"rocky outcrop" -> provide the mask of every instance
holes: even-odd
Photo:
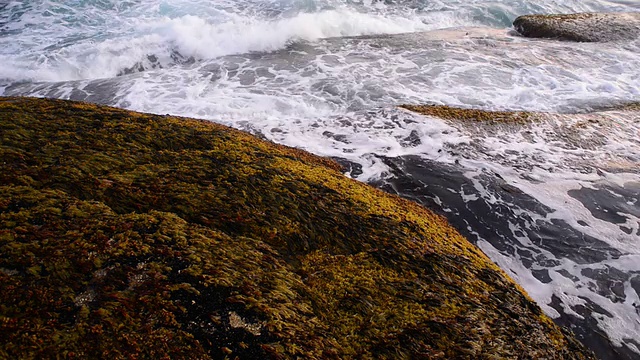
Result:
[[[402,108],[424,115],[423,122],[443,121],[460,132],[459,137],[470,139],[464,144],[457,144],[445,150],[461,162],[438,161],[415,155],[404,155],[393,157],[378,157],[390,170],[390,175],[371,184],[417,202],[447,217],[450,223],[472,242],[477,241],[509,258],[509,264],[516,263],[538,282],[533,288],[544,294],[543,288],[557,288],[558,263],[565,262],[579,264],[581,279],[561,270],[566,281],[575,281],[575,288],[581,288],[584,282],[603,285],[589,288],[580,296],[580,306],[573,301],[575,295],[567,296],[560,290],[549,300],[537,299],[559,314],[553,321],[572,329],[581,341],[603,360],[635,360],[639,358],[635,334],[629,334],[620,341],[614,337],[620,330],[605,332],[596,319],[615,319],[620,328],[637,329],[636,314],[640,308],[633,300],[640,292],[640,283],[635,283],[624,266],[614,265],[601,275],[598,271],[605,262],[627,256],[627,250],[617,247],[588,231],[592,224],[608,223],[613,227],[612,233],[633,243],[640,235],[640,230],[628,228],[627,219],[640,217],[640,208],[634,205],[640,197],[640,183],[634,180],[619,183],[608,181],[606,174],[640,174],[639,162],[633,147],[637,126],[640,122],[640,107],[637,102],[590,106],[575,113],[553,113],[510,111],[494,111],[438,105],[406,105]],[[537,198],[534,192],[527,192],[527,185],[541,180],[527,177],[539,165],[552,166],[550,173],[594,173],[598,175],[592,183],[586,182],[566,192],[565,204],[576,201],[594,217],[585,216],[578,227],[552,215],[556,210],[553,203],[545,202],[545,197]],[[567,148],[573,154],[560,161],[548,161],[545,154],[561,154]],[[543,152],[523,150],[540,144],[550,144],[554,150]],[[616,151],[615,141],[630,146],[630,151]],[[633,305],[615,314],[610,313],[620,303]],[[501,177],[500,166],[520,175]],[[610,303],[593,301],[589,293],[607,298]],[[528,277],[520,272],[519,279]],[[500,153],[500,147],[510,150]],[[553,221],[539,221],[546,218]]]
[[[540,38],[550,38],[581,42],[601,42],[625,40],[631,40],[640,37],[640,13],[579,13],[574,14],[534,15],[526,15],[518,17],[513,24],[516,30],[525,37]]]
[[[0,98],[0,284],[0,358],[293,358],[323,359],[340,358],[591,358],[591,354],[550,320],[521,289],[442,218],[416,204],[382,192],[343,176],[336,163],[304,152],[262,141],[242,132],[204,121],[137,113],[82,103],[38,99]]]
[[[480,122],[490,124],[522,124],[535,120],[537,114],[529,112],[519,111],[490,111],[468,108],[461,108],[442,105],[402,105],[399,107],[404,109],[424,115],[448,120],[463,121]]]
[[[486,239],[496,248],[506,253],[517,253],[523,266],[532,269],[532,276],[544,284],[552,281],[544,264],[548,259],[520,244],[510,228],[515,225],[523,229],[528,239],[560,239],[564,241],[546,241],[540,243],[545,251],[557,257],[581,263],[590,262],[595,263],[622,256],[620,251],[593,237],[584,234],[562,221],[551,223],[530,223],[531,215],[544,217],[554,211],[550,208],[498,176],[488,172],[477,178],[470,178],[465,175],[469,169],[455,164],[443,164],[413,155],[380,158],[392,171],[386,179],[372,182],[375,186],[414,201],[438,212],[447,218],[452,225],[471,241]],[[553,321],[571,329],[585,346],[593,351],[600,360],[637,360],[639,355],[626,345],[615,346],[605,333],[593,322],[593,316],[611,316],[607,311],[585,297],[583,304],[575,307],[576,312],[565,312],[571,305],[568,300],[554,296],[550,305],[561,315]],[[626,193],[638,197],[638,190],[620,188],[605,187],[596,189],[581,189],[575,197],[583,196],[584,204],[590,208],[600,208],[604,215],[610,215],[604,212],[618,204],[624,206],[625,198],[617,200],[613,194]],[[601,276],[599,280],[604,285],[600,291],[612,297],[616,296],[618,284],[616,276],[621,276],[612,271]],[[492,197],[483,197],[483,192],[488,192]],[[478,183],[483,187],[481,192],[477,187]],[[590,197],[598,200],[584,200]],[[522,214],[515,214],[514,209]]]

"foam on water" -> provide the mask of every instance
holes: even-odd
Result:
[[[532,218],[526,226],[536,227],[542,222],[562,221],[584,234],[604,242],[616,253],[620,254],[598,262],[574,260],[556,255],[534,244],[520,225],[510,222],[512,238],[517,240],[516,247],[522,249],[534,249],[544,260],[544,264],[525,266],[519,257],[502,252],[478,234],[478,246],[522,285],[551,317],[560,316],[557,308],[552,306],[553,298],[560,299],[563,313],[581,317],[577,309],[600,307],[603,311],[594,311],[591,316],[617,347],[624,344],[634,351],[640,353],[636,340],[640,338],[640,302],[634,281],[640,280],[640,209],[636,206],[640,193],[640,140],[636,137],[640,132],[640,113],[633,115],[617,112],[607,112],[599,114],[545,116],[547,121],[538,121],[526,126],[503,126],[488,132],[466,127],[462,132],[473,139],[471,151],[462,150],[460,159],[457,152],[449,150],[447,154],[458,158],[460,165],[473,169],[467,173],[468,177],[475,178],[488,170],[552,210],[543,218]],[[597,217],[588,205],[573,193],[584,189],[599,189],[603,188],[628,205],[627,212],[617,211],[615,217],[625,218],[623,222]],[[474,181],[479,195],[494,204],[505,201],[486,189],[480,181]],[[546,269],[551,281],[545,282],[534,276],[531,270]],[[618,193],[626,187],[636,198],[626,198]],[[572,138],[568,129],[578,129],[577,138]],[[510,208],[517,209],[518,204],[504,203]],[[620,275],[601,276],[601,272]]]
[[[596,11],[605,8],[598,0],[559,2],[551,0],[536,2],[522,1],[513,5],[487,5],[485,0],[464,1],[411,1],[395,4],[372,0],[362,1],[332,0],[299,2],[295,1],[266,1],[230,0],[218,2],[214,5],[206,1],[196,0],[136,2],[40,0],[27,2],[11,2],[0,8],[0,79],[7,81],[63,81],[114,77],[128,69],[145,65],[150,55],[157,59],[158,66],[168,67],[175,63],[171,55],[177,53],[187,58],[208,59],[226,55],[254,51],[271,51],[281,49],[294,41],[371,34],[389,34],[430,30],[447,27],[481,25],[508,26],[513,17],[522,12],[539,12]],[[628,10],[636,5],[607,4],[610,10]]]
[[[391,34],[420,31],[462,25],[463,21],[451,13],[430,13],[411,17],[388,14],[366,13],[347,8],[333,9],[310,13],[302,12],[285,17],[264,18],[229,12],[227,8],[216,9],[208,14],[187,14],[176,16],[181,6],[168,8],[161,2],[154,10],[158,15],[166,13],[174,16],[140,17],[120,17],[114,20],[103,14],[94,21],[98,31],[94,30],[93,36],[82,35],[79,31],[90,31],[83,20],[92,14],[79,13],[70,6],[60,6],[57,12],[68,13],[72,19],[62,22],[48,20],[51,16],[50,9],[28,15],[22,14],[16,22],[3,22],[2,33],[9,35],[18,32],[27,32],[18,42],[8,36],[0,36],[0,78],[8,82],[21,81],[64,81],[113,77],[133,68],[143,67],[150,57],[154,57],[157,67],[167,67],[175,64],[176,53],[182,59],[204,60],[232,54],[241,54],[251,52],[266,52],[281,49],[295,41],[314,41],[323,38],[353,36],[372,34]],[[136,11],[148,11],[154,8],[148,5]],[[49,23],[50,28],[41,24],[41,20]],[[192,11],[199,7],[187,6]],[[112,32],[114,27],[118,29],[118,33]],[[79,27],[72,28],[70,22]]]
[[[324,155],[345,156],[356,162],[365,153],[418,153],[424,149],[404,146],[402,141],[414,132],[425,139],[429,132],[409,120],[394,121],[390,113],[371,115],[379,107],[402,103],[439,103],[455,105],[554,111],[564,111],[611,102],[633,100],[640,92],[640,81],[632,75],[633,68],[640,68],[640,58],[634,53],[601,47],[594,56],[592,45],[560,45],[544,42],[533,48],[521,39],[506,37],[504,31],[499,39],[424,40],[421,34],[382,37],[326,40],[312,45],[298,44],[279,52],[223,57],[187,68],[148,72],[121,79],[117,105],[139,110],[204,117],[261,133],[272,140],[302,147]],[[487,144],[489,157],[496,157],[502,147],[517,152],[516,146],[541,147],[545,143],[523,143],[514,138],[512,142]],[[611,144],[610,152],[626,151],[623,143]],[[621,71],[608,73],[605,66],[613,64]],[[421,145],[439,142],[432,136]],[[565,151],[556,155],[547,153],[543,156],[563,156]],[[339,134],[340,142],[333,136],[324,133]],[[48,95],[45,86],[39,95]],[[618,131],[615,126],[607,131]],[[546,136],[542,130],[537,136]]]

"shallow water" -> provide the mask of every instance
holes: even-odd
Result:
[[[640,99],[640,42],[584,44],[520,38],[509,25],[517,15],[529,13],[562,13],[586,11],[640,11],[640,2],[633,0],[454,1],[240,0],[118,1],[40,0],[0,2],[0,94],[42,96],[90,101],[142,111],[204,118],[253,132],[271,140],[340,159],[353,166],[352,176],[386,187],[437,209],[527,289],[548,314],[573,328],[588,344],[602,334],[615,346],[626,346],[626,356],[640,359],[640,284],[640,118],[615,111],[599,115],[552,116],[530,125],[493,127],[459,124],[411,114],[395,106],[405,103],[575,113]],[[603,359],[619,356],[602,350]],[[425,176],[426,168],[440,176]],[[437,180],[449,177],[449,187]]]

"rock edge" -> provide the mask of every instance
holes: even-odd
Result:
[[[389,195],[343,176],[334,162],[294,149],[266,142],[239,131],[204,121],[138,113],[83,103],[40,99],[0,98],[0,302],[0,358],[85,358],[307,358],[526,358],[585,359],[593,356],[569,334],[554,325],[511,279],[440,217],[414,203]]]

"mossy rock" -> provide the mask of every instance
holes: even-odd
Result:
[[[493,125],[512,125],[516,126],[547,121],[549,118],[561,116],[571,116],[581,114],[587,114],[600,115],[605,112],[612,111],[620,111],[632,113],[640,111],[640,102],[621,102],[621,103],[609,105],[602,105],[579,112],[564,114],[541,112],[517,111],[497,111],[457,107],[442,105],[415,105],[407,104],[398,106],[403,109],[423,115],[461,123],[492,126]]]
[[[400,107],[404,109],[424,115],[449,120],[476,122],[486,124],[525,124],[536,120],[536,113],[517,111],[493,111],[465,108],[454,107],[443,105],[401,105]]]
[[[0,98],[0,334],[0,358],[186,358],[268,358],[281,359],[396,358],[471,359],[508,358],[552,359],[591,358],[591,354],[544,315],[532,300],[481,252],[465,240],[440,217],[414,203],[389,195],[343,176],[333,161],[257,139],[240,131],[203,121],[138,113],[83,103],[40,99]]]
[[[516,18],[513,24],[515,29],[525,37],[542,38],[552,38],[580,42],[601,42],[627,40],[632,40],[640,37],[640,13],[574,13],[576,14],[524,15]]]
[[[636,112],[640,112],[640,102],[625,102],[627,103],[623,103],[610,106],[606,106],[601,109],[598,110],[600,111],[615,111]]]

